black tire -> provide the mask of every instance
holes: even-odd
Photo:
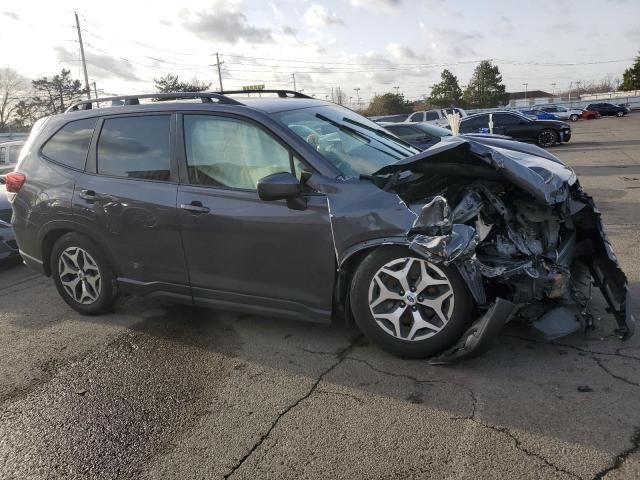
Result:
[[[619,118],[624,116],[626,114],[622,111],[620,110],[616,112],[616,116]]]
[[[548,148],[554,146],[558,141],[559,136],[557,132],[551,129],[543,129],[538,135],[536,141],[537,145],[544,148]]]
[[[74,232],[63,235],[54,245],[51,254],[50,260],[51,272],[59,294],[67,304],[80,313],[87,315],[97,315],[109,311],[116,301],[118,297],[117,285],[113,269],[104,252],[99,248],[87,236]],[[73,298],[65,288],[60,273],[60,260],[63,252],[79,248],[90,255],[98,270],[100,281],[99,293],[94,300],[89,303],[82,303]]]
[[[374,318],[369,301],[369,289],[377,272],[385,265],[395,260],[409,257],[425,260],[404,247],[379,247],[364,259],[353,276],[350,293],[350,302],[355,321],[362,332],[372,343],[391,354],[405,358],[424,358],[438,354],[455,343],[470,324],[470,316],[473,306],[472,298],[468,288],[455,266],[436,265],[438,269],[442,272],[450,284],[454,300],[451,314],[448,321],[441,330],[429,338],[411,341],[399,338],[384,330]]]
[[[569,120],[574,122],[577,121],[578,121],[579,117],[577,114],[571,114],[569,118]]]

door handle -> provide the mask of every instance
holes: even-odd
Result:
[[[99,196],[92,190],[88,190],[84,189],[80,191],[79,197],[85,200],[90,201],[95,201],[99,199]]]
[[[207,207],[203,206],[201,202],[199,201],[193,201],[189,204],[182,204],[181,203],[180,208],[188,211],[194,214],[207,213],[211,210]]]

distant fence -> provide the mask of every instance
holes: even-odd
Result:
[[[9,142],[9,141],[26,140],[28,137],[29,133],[21,132],[20,133],[16,132],[7,132],[5,133],[0,133],[0,143]]]

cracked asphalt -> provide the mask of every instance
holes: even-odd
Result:
[[[640,479],[640,333],[624,343],[613,337],[614,320],[605,312],[601,297],[593,298],[596,330],[577,333],[552,343],[543,342],[525,328],[511,324],[496,341],[493,349],[478,359],[451,367],[431,367],[425,362],[396,359],[369,345],[354,326],[316,325],[172,305],[149,299],[128,299],[109,315],[85,318],[71,311],[59,298],[51,281],[18,266],[0,272],[0,479],[131,479],[215,479],[364,478],[505,479]],[[552,150],[576,169],[585,188],[594,195],[629,279],[632,294],[640,300],[640,112],[627,117],[575,123],[572,143]],[[637,301],[633,312],[640,318]]]

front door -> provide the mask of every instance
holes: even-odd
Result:
[[[156,114],[156,115],[108,117],[100,122],[89,155],[86,171],[77,181],[74,192],[74,218],[95,235],[103,247],[108,250],[118,267],[120,280],[141,293],[162,289],[190,297],[187,266],[182,248],[176,204],[178,170],[172,158],[172,114]]]
[[[183,158],[180,162],[185,168],[183,183],[179,186],[177,199],[184,247],[189,269],[193,295],[201,300],[228,306],[240,303],[264,312],[281,315],[288,311],[311,320],[327,320],[331,309],[333,286],[336,268],[335,256],[326,197],[309,191],[306,210],[291,210],[284,201],[266,202],[257,198],[256,183],[261,178],[275,172],[291,172],[299,177],[301,170],[308,168],[268,131],[256,123],[237,117],[202,114],[184,114],[181,119],[182,147],[178,149]]]

